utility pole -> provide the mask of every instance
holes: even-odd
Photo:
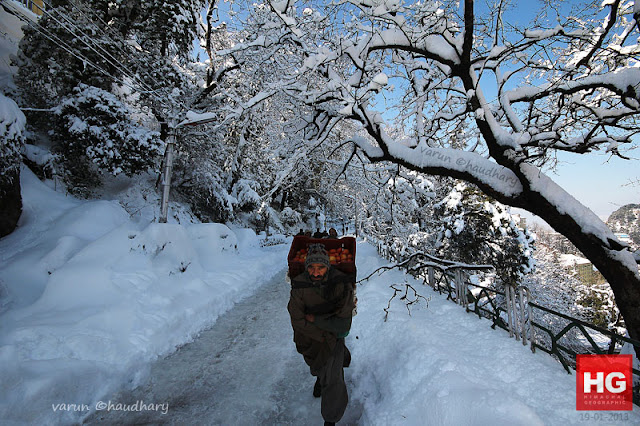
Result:
[[[164,167],[162,177],[162,182],[163,190],[161,204],[161,211],[159,221],[159,223],[167,223],[168,211],[169,195],[170,191],[172,170],[173,166],[174,148],[176,136],[176,128],[171,126],[167,139],[167,144],[164,157]]]
[[[355,237],[358,238],[358,206],[357,193],[356,191],[354,198],[355,219]]]
[[[168,125],[169,129],[167,133],[167,144],[164,156],[164,167],[162,173],[162,180],[163,190],[161,202],[161,209],[159,223],[166,223],[168,216],[168,207],[171,183],[172,170],[173,166],[175,146],[177,139],[178,130],[186,126],[194,126],[211,122],[216,119],[209,114],[202,114],[189,120],[185,120],[176,124],[175,119]],[[167,122],[162,125],[167,127]]]

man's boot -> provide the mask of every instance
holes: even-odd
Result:
[[[318,377],[314,386],[313,392],[313,396],[317,398],[321,396],[321,385],[320,380]]]
[[[348,367],[350,366],[351,362],[351,356],[350,352],[346,346],[345,346],[343,362],[343,367],[347,368]]]

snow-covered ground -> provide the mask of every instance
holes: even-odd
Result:
[[[0,388],[0,418],[36,423],[53,422],[63,418],[51,411],[51,404],[94,400],[123,383],[134,383],[141,379],[146,363],[173,351],[215,320],[220,315],[281,269],[287,251],[284,244],[277,249],[261,249],[255,232],[245,229],[231,230],[222,224],[152,224],[145,217],[133,219],[117,201],[81,201],[52,190],[25,168],[22,173],[24,211],[17,230],[0,241]]]
[[[22,175],[25,208],[18,231],[0,240],[0,416],[3,424],[66,424],[84,419],[99,422],[101,415],[117,424],[133,421],[141,413],[96,412],[98,402],[160,404],[153,413],[161,417],[164,403],[173,423],[220,424],[230,410],[223,404],[216,408],[196,399],[208,393],[236,401],[233,424],[320,424],[319,403],[309,396],[313,382],[293,345],[286,311],[287,293],[283,280],[288,244],[262,248],[254,232],[215,224],[180,223],[156,224],[146,215],[132,215],[116,201],[81,201],[56,192],[24,168]],[[545,354],[535,354],[500,330],[491,330],[489,321],[480,319],[398,271],[391,271],[358,285],[358,312],[347,340],[353,356],[352,366],[345,371],[352,401],[346,423],[370,425],[473,425],[640,424],[637,406],[610,422],[591,419],[575,409],[575,375],[568,375],[559,363]],[[359,241],[357,260],[359,276],[364,277],[385,263],[368,243]],[[398,296],[392,301],[386,322],[384,310],[393,294],[391,284],[410,284],[426,298],[411,306],[411,316]],[[188,401],[188,407],[175,405],[178,400]],[[132,400],[118,400],[118,395],[127,395]]]

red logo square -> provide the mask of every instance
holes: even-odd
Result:
[[[632,390],[632,355],[577,355],[576,410],[606,410],[629,411],[633,409]]]

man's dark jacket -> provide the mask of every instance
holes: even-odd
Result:
[[[326,278],[320,283],[312,282],[307,272],[302,273],[294,278],[291,283],[291,294],[288,308],[294,333],[293,339],[296,345],[297,351],[304,356],[305,361],[313,370],[320,368],[326,363],[336,344],[338,336],[344,336],[349,332],[351,325],[352,313],[354,306],[354,278],[330,266]],[[313,314],[315,318],[314,322],[308,322],[305,318],[305,314]]]

